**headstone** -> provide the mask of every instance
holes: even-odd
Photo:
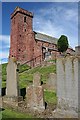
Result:
[[[50,73],[49,76],[48,80],[46,84],[46,87],[47,89],[56,91],[57,87],[56,84],[57,86],[57,77],[55,73]]]
[[[27,107],[34,110],[43,111],[45,108],[44,104],[44,100],[43,87],[41,85],[40,78],[41,80],[40,75],[39,73],[35,73],[33,79],[33,85],[32,85],[28,87],[26,93],[27,91],[27,96],[26,94],[27,98]]]
[[[58,114],[59,110],[58,110],[59,108],[62,113],[60,114],[64,114],[65,119],[67,114],[67,117],[78,117],[78,105],[79,107],[78,102],[78,79],[79,81],[78,76],[80,74],[80,70],[78,69],[80,64],[80,57],[78,56],[66,56],[68,57],[58,58],[57,61],[57,95],[58,101],[57,108],[56,110]]]
[[[37,73],[34,73],[33,78],[33,85],[36,86],[40,86],[41,84],[41,80],[40,82],[41,76],[39,72],[35,72]]]
[[[20,105],[23,100],[23,97],[21,96],[19,96],[19,92],[18,79],[18,72],[17,65],[18,67],[16,60],[12,57],[11,59],[10,57],[8,62],[7,69],[7,74],[6,89],[6,94],[3,98],[3,102],[7,104],[12,107],[15,107]]]
[[[6,95],[10,97],[17,96],[19,95],[18,86],[18,77],[17,68],[17,64],[14,60],[14,58],[9,58],[9,61],[7,67],[7,77],[6,90]]]

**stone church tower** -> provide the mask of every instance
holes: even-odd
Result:
[[[32,59],[33,59],[34,53],[34,41],[35,41],[34,37],[34,33],[32,27],[32,23],[33,15],[32,13],[25,10],[21,8],[17,7],[16,8],[12,14],[11,15],[11,33],[10,37],[11,35],[10,42],[11,40],[10,47],[10,52],[9,57],[15,57],[17,61],[18,59],[19,63],[21,61],[23,62],[28,61]]]
[[[22,63],[22,64],[26,62],[26,64],[27,64],[32,67],[35,66],[40,65],[42,62],[43,61],[51,59],[55,59],[57,55],[58,57],[60,54],[57,49],[57,41],[58,39],[54,37],[49,36],[44,34],[33,31],[32,25],[33,21],[33,15],[30,11],[29,13],[28,11],[18,7],[16,7],[14,11],[11,15],[11,27],[10,44],[10,48],[9,57],[15,57],[18,62]],[[70,54],[73,50],[72,48],[68,48],[67,52]]]

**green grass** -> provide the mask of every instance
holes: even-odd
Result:
[[[2,119],[2,112],[0,112],[0,120]]]
[[[26,64],[22,65],[20,65],[19,68],[19,73],[21,73],[25,71],[30,69],[31,67]]]
[[[5,81],[6,81],[6,73],[7,75],[6,71],[7,63],[3,64],[2,65],[2,80]]]
[[[41,75],[41,81],[43,81],[43,83],[47,83],[46,82],[50,73],[55,73],[56,72],[56,68],[55,65],[52,65],[50,66],[38,67],[31,69],[28,71],[24,72],[20,74],[19,75],[19,79],[20,87],[22,88],[27,86],[31,84],[32,84],[33,80],[33,75],[35,72],[39,72]]]
[[[27,87],[27,86],[32,84],[33,80],[33,74],[36,72],[40,72],[41,76],[41,81],[43,81],[43,83],[47,83],[46,82],[50,73],[56,73],[56,69],[55,65],[40,67],[36,67],[32,69],[29,69],[31,68],[27,65],[21,65],[19,68],[19,84],[20,88],[22,88]],[[6,87],[6,72],[7,62],[6,64],[2,64],[2,87]]]
[[[31,84],[32,84],[33,80],[33,74],[36,72],[40,72],[41,76],[41,81],[43,81],[43,83],[47,83],[46,82],[48,79],[49,74],[52,73],[56,73],[56,66],[54,65],[40,67],[32,68],[34,69],[29,69],[30,67],[26,65],[23,65],[19,67],[19,84],[20,88],[25,88]],[[7,109],[3,111],[2,112],[3,118],[32,118],[32,115],[28,114],[21,113],[13,111],[14,110]],[[54,104],[54,106],[57,102],[57,99],[55,91],[53,91],[45,90],[44,93],[44,99],[46,103]],[[2,87],[6,87],[6,68],[7,64],[2,64]]]
[[[44,92],[44,96],[45,102],[55,104],[57,104],[57,101],[56,92],[54,91],[45,90]]]
[[[48,62],[51,62],[56,63],[56,58],[55,60],[51,59],[52,60],[48,60]]]
[[[4,109],[6,110],[2,111],[2,118],[32,118],[32,115],[31,114],[23,113],[16,111],[14,111],[10,109]]]

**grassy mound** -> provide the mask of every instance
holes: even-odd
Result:
[[[33,78],[33,74],[38,71],[39,73],[40,71],[42,78],[41,76],[41,81],[43,81],[43,83],[47,83],[46,82],[48,78],[48,75],[51,73],[56,72],[56,68],[55,65],[40,67],[36,67],[32,69],[31,70],[29,66],[25,64],[26,65],[21,65],[19,68],[19,84],[20,88],[22,88],[26,87],[31,84],[32,84]],[[2,64],[2,87],[6,87],[6,72],[7,62],[6,64]]]

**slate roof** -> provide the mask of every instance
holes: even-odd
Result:
[[[35,33],[35,39],[40,40],[46,42],[57,44],[57,41],[58,39],[54,37],[52,37],[48,35],[36,32]]]
[[[53,37],[48,35],[37,32],[35,32],[35,39],[38,40],[51,43],[57,44],[58,38]],[[69,47],[70,49],[74,49],[70,46]]]

